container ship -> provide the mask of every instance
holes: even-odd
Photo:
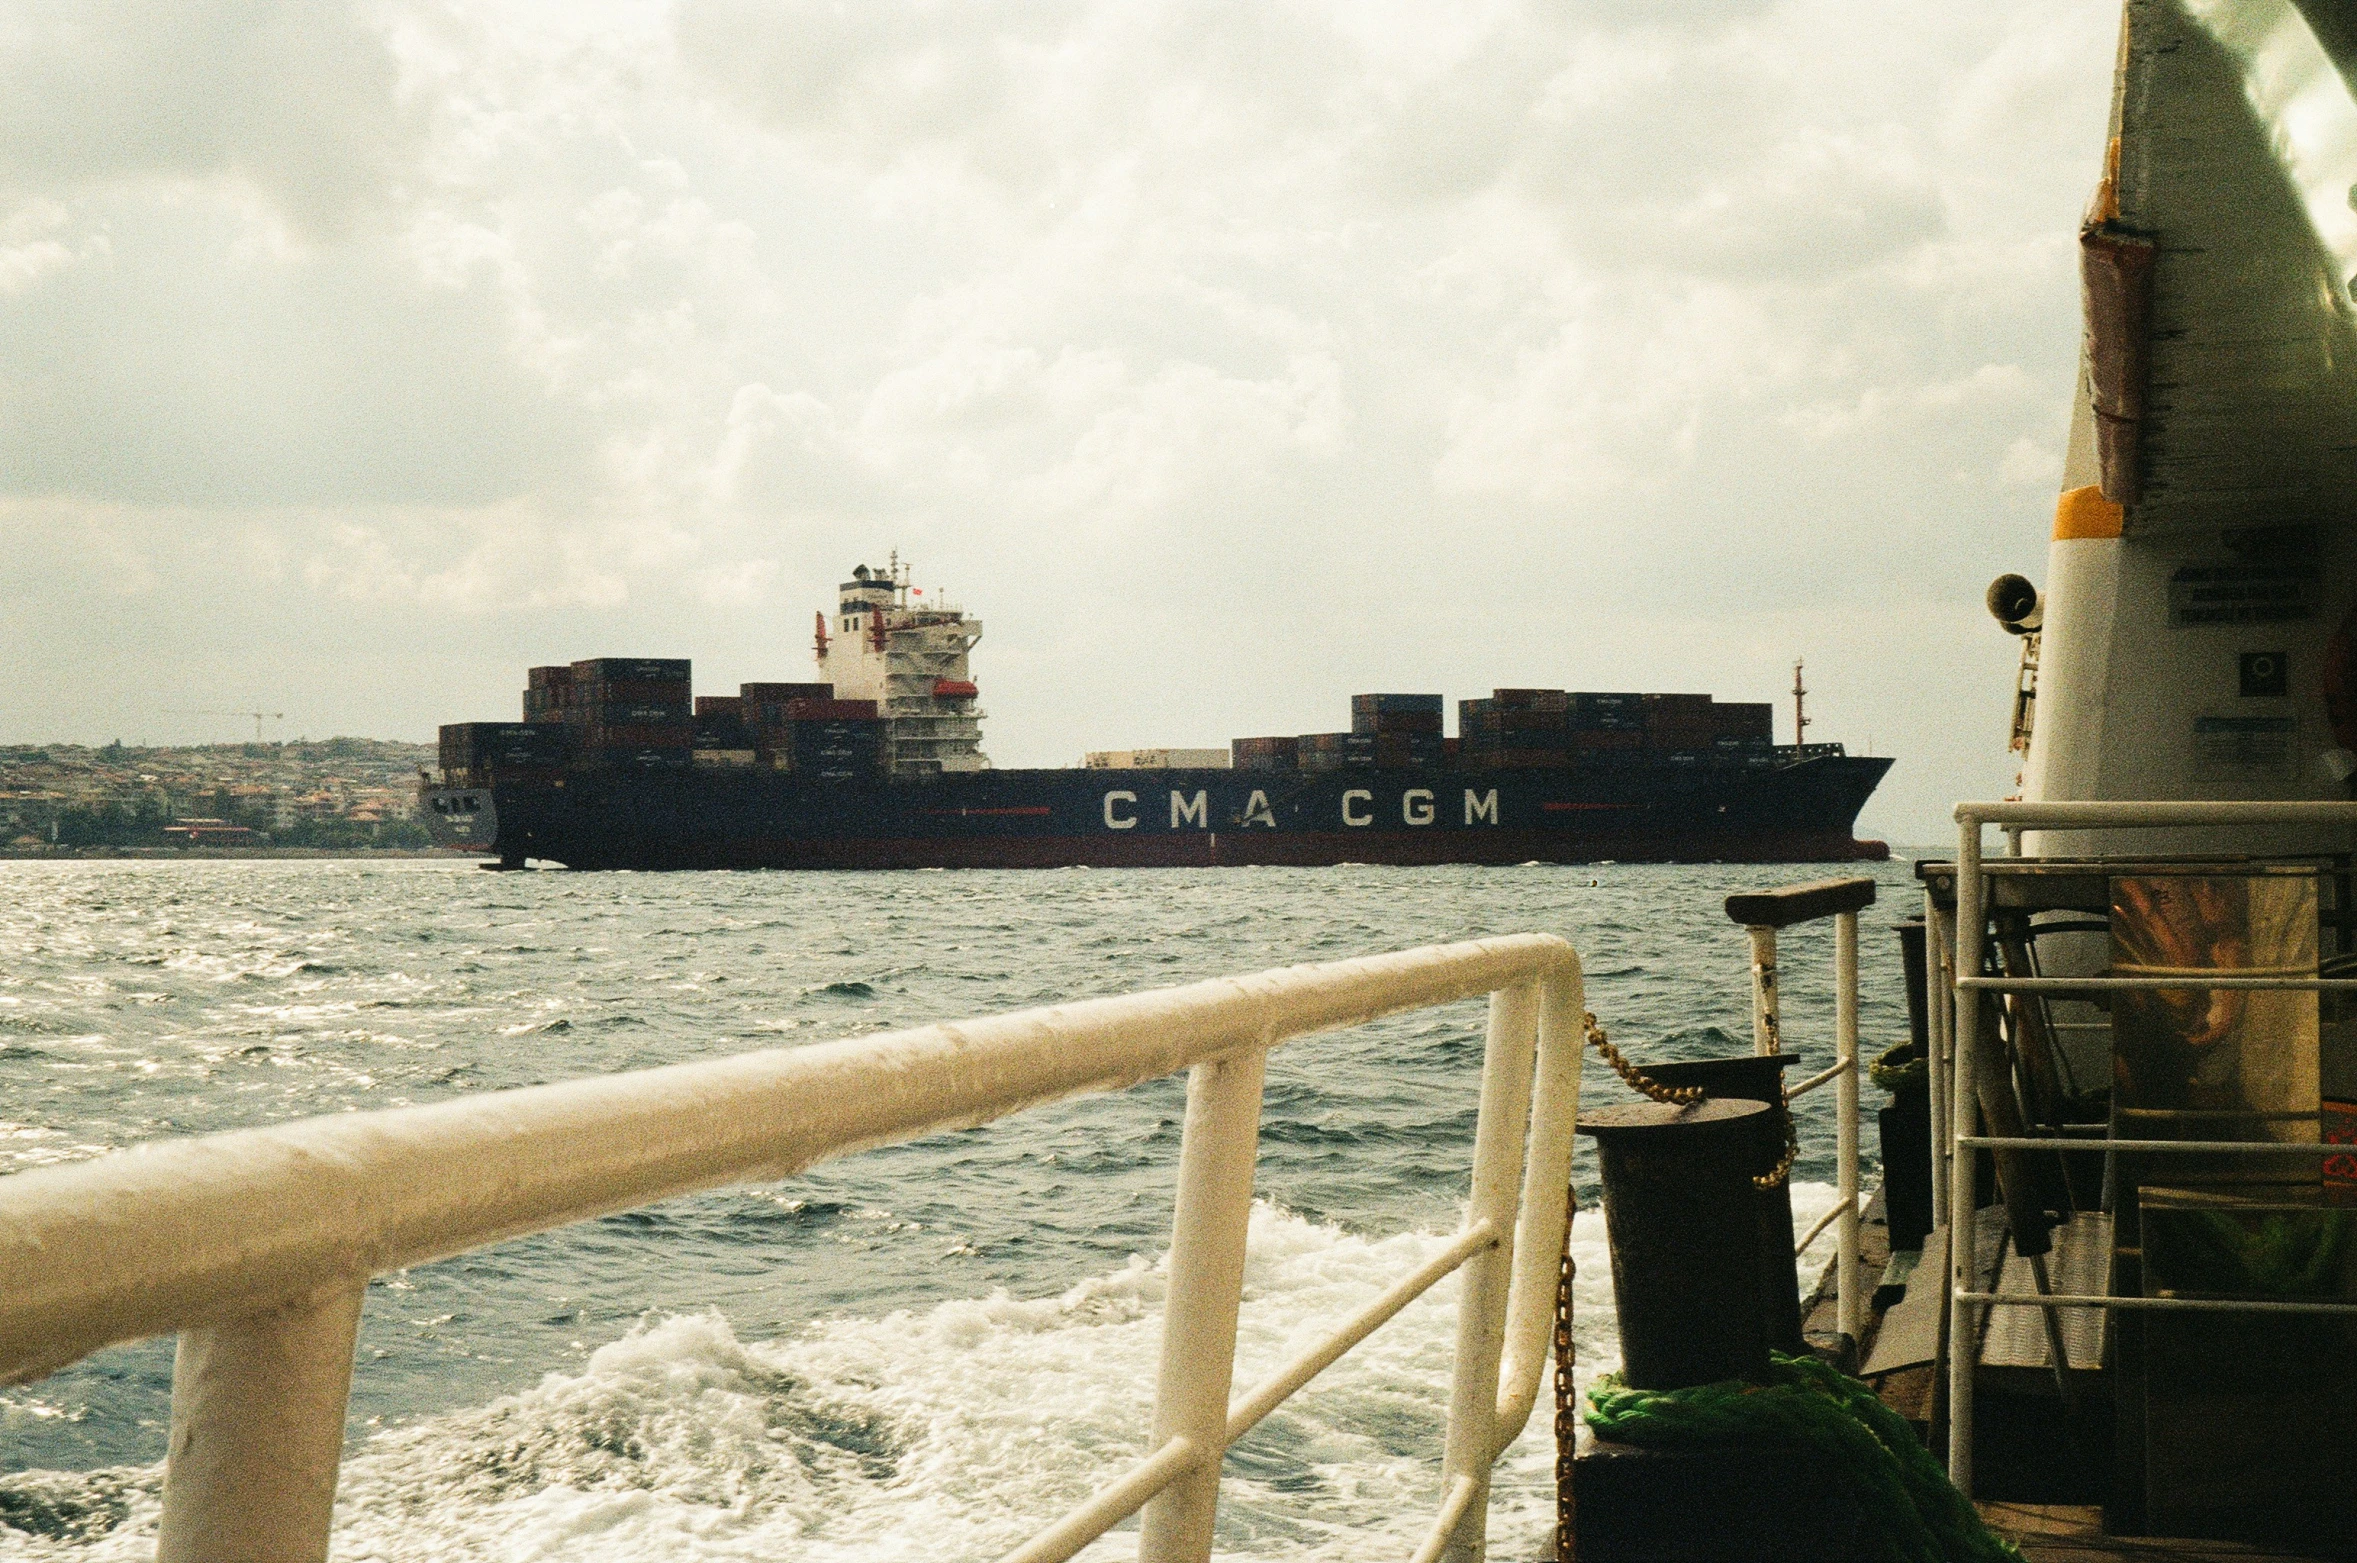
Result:
[[[1236,739],[1228,750],[1107,751],[1072,769],[998,769],[985,758],[971,657],[982,623],[913,585],[897,556],[882,570],[859,566],[815,626],[816,681],[742,684],[733,695],[694,695],[689,660],[609,657],[530,669],[520,722],[464,722],[440,728],[440,775],[421,775],[421,815],[446,844],[493,853],[505,868],[539,860],[582,869],[1072,867],[1885,859],[1886,845],[1854,836],[1855,818],[1892,761],[1848,755],[1840,744],[1775,744],[1772,707],[1695,695],[1508,689],[1458,703],[1459,734],[1446,736],[1441,694],[1355,694],[1348,731]]]

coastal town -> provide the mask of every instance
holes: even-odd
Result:
[[[431,848],[430,836],[416,818],[418,772],[435,761],[433,746],[349,737],[177,747],[0,745],[0,856],[63,856],[270,851],[413,851]]]

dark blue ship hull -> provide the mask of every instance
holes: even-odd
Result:
[[[1763,766],[1652,763],[1580,770],[1356,769],[1315,773],[1223,770],[998,770],[904,782],[845,783],[760,771],[585,772],[471,788],[427,788],[428,817],[451,843],[493,851],[508,865],[535,858],[581,869],[1059,867],[1492,863],[1622,861],[1843,861],[1887,858],[1886,845],[1854,838],[1855,818],[1892,761],[1819,752]]]

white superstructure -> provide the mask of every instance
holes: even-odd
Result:
[[[835,616],[818,615],[815,649],[820,677],[832,684],[838,700],[873,700],[886,723],[886,763],[891,773],[900,776],[979,771],[990,767],[980,748],[980,711],[968,655],[983,633],[981,621],[909,584],[909,569],[893,554],[882,572],[861,564],[841,586]]]
[[[2080,238],[2086,323],[2068,456],[2041,604],[2021,599],[2034,635],[2035,708],[2017,697],[2016,746],[2026,754],[2022,796],[2030,800],[2343,800],[2357,771],[2357,635],[2357,465],[2349,460],[2348,431],[2357,420],[2357,314],[2345,279],[2357,268],[2357,229],[2347,205],[2357,152],[2336,142],[2331,160],[2308,155],[2299,137],[2317,114],[2357,128],[2357,98],[2296,10],[2261,4],[2233,25],[2207,7],[2135,6],[2120,58],[2109,157]],[[2279,829],[2283,850],[2348,846],[2346,832]],[[2131,849],[2124,835],[2066,843],[2057,850]],[[2296,79],[2308,121],[2290,113],[2286,94]],[[2330,172],[2329,202],[2308,189]]]

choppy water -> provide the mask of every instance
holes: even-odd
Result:
[[[1479,935],[1541,929],[1567,935],[1587,958],[1591,1004],[1641,1060],[1746,1051],[1745,945],[1719,898],[1809,871],[1651,866],[821,875],[485,875],[464,864],[0,864],[0,1171],[88,1155],[143,1139],[407,1103]],[[787,1184],[711,1193],[386,1277],[367,1296],[335,1548],[338,1559],[934,1559],[995,1556],[1137,1458],[1148,1418],[1183,1085],[1174,1080],[831,1164]],[[1282,1361],[1439,1246],[1465,1194],[1483,1017],[1477,1002],[1287,1046],[1271,1059],[1238,1383]],[[1341,1558],[1408,1548],[1435,1504],[1456,1292],[1444,1282],[1231,1452],[1218,1541],[1223,1555]],[[41,1383],[0,1392],[0,1559],[151,1556],[172,1349],[160,1340],[105,1352]],[[1552,1513],[1545,1411],[1503,1463],[1492,1520],[1500,1557],[1537,1556]],[[1892,921],[1911,906],[1905,869],[1890,864],[1866,940],[1866,1046],[1903,1034]],[[1794,1048],[1828,1058],[1830,931],[1786,936],[1788,1034]],[[1600,1217],[1578,1224],[1582,1376],[1609,1366],[1615,1351]],[[1830,1198],[1830,1091],[1806,1101],[1795,1205],[1812,1214]],[[1108,1536],[1087,1558],[1131,1556],[1135,1531]],[[1592,1066],[1588,1100],[1617,1100],[1621,1087]]]

